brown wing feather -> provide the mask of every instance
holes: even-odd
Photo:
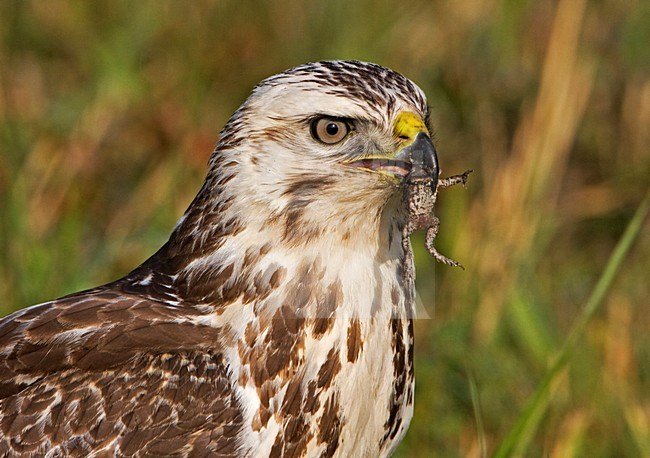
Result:
[[[45,452],[58,453],[64,456],[87,456],[92,451],[104,449],[112,456],[236,456],[239,446],[236,434],[242,427],[241,406],[234,393],[221,355],[196,351],[171,354],[143,355],[124,365],[101,371],[70,369],[48,376],[19,393],[9,396],[1,401],[0,432],[0,456],[43,456]]]
[[[219,330],[192,322],[201,312],[195,309],[146,299],[110,289],[97,289],[26,309],[0,321],[0,456],[43,456],[45,452],[67,456],[87,456],[91,450],[105,450],[110,455],[234,456],[238,448],[236,433],[242,426],[241,408],[222,357]]]

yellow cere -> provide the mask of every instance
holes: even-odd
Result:
[[[394,133],[396,137],[406,138],[409,140],[402,144],[403,146],[407,146],[414,141],[418,133],[424,132],[429,136],[429,132],[421,117],[411,112],[401,112],[398,116],[394,124]]]

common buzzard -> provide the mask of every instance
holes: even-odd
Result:
[[[0,321],[0,455],[28,457],[170,456],[183,457],[270,456],[389,456],[404,435],[412,416],[414,388],[413,353],[414,277],[403,273],[413,263],[409,242],[403,243],[407,215],[403,199],[405,178],[411,170],[410,152],[417,147],[437,176],[437,162],[427,126],[429,113],[424,93],[406,77],[378,65],[353,61],[326,61],[302,65],[262,81],[223,129],[204,184],[162,248],[127,276],[111,283],[13,313]]]

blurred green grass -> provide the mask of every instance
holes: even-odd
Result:
[[[220,129],[258,80],[299,63],[329,58],[353,58],[376,62],[398,70],[417,82],[429,96],[443,170],[447,175],[475,168],[467,190],[451,189],[441,194],[439,208],[442,224],[438,247],[464,264],[466,272],[437,265],[423,252],[421,233],[415,236],[419,296],[432,319],[416,322],[416,414],[398,456],[477,456],[493,454],[508,434],[543,379],[628,222],[650,184],[650,5],[645,1],[593,2],[566,0],[555,2],[470,0],[462,2],[335,1],[306,3],[294,1],[92,2],[48,1],[0,1],[0,314],[122,276],[159,247],[200,186]],[[528,456],[643,456],[650,453],[650,343],[649,226],[646,220],[640,236],[561,374],[553,383],[535,427],[516,454]]]

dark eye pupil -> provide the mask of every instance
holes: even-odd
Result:
[[[328,135],[334,136],[335,135],[339,132],[339,128],[337,124],[333,123],[329,123],[326,127],[326,131]]]

